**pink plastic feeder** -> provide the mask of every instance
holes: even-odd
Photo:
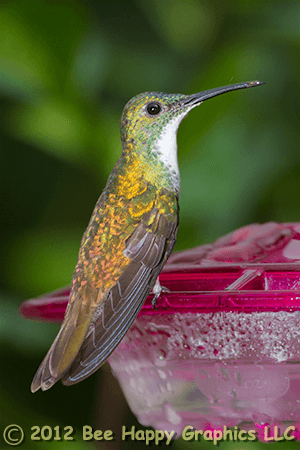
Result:
[[[162,430],[175,431],[178,437],[188,425],[198,429],[219,429],[244,423],[244,429],[256,423],[257,429],[279,423],[284,427],[300,420],[300,223],[280,224],[268,223],[263,225],[254,224],[240,229],[219,239],[215,243],[173,254],[160,276],[160,283],[172,292],[161,295],[157,303],[158,310],[153,310],[150,296],[129,331],[109,359],[109,363],[120,384],[130,406],[140,423]],[[25,303],[20,306],[20,312],[23,317],[48,321],[62,321],[69,293],[67,288]]]

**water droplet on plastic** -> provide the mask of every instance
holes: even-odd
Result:
[[[158,374],[161,379],[166,379],[167,375],[166,374],[163,370],[159,369],[157,369],[157,372]]]
[[[170,382],[168,382],[167,381],[166,386],[167,391],[171,392],[172,390],[172,386]]]
[[[175,410],[169,403],[165,403],[164,406],[164,414],[166,418],[171,425],[176,425],[180,424],[182,420],[180,416]]]

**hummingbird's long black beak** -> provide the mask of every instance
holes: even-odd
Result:
[[[190,106],[199,104],[206,100],[230,91],[248,88],[258,86],[266,83],[259,81],[250,81],[248,82],[239,83],[212,89],[201,92],[196,94],[192,94],[182,101],[182,106],[190,105]]]

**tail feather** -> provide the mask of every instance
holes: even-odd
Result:
[[[88,318],[80,324],[75,320],[73,314],[68,314],[65,319],[59,332],[52,345],[37,371],[31,385],[31,391],[35,392],[40,388],[44,391],[52,387],[64,375],[71,365],[78,353],[85,338],[90,322]]]

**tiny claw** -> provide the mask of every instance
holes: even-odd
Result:
[[[165,292],[170,293],[171,291],[167,288],[163,286],[161,286],[161,292]]]
[[[155,294],[155,295],[152,300],[152,305],[154,310],[158,310],[158,308],[156,306],[156,301],[158,298],[160,294]]]

